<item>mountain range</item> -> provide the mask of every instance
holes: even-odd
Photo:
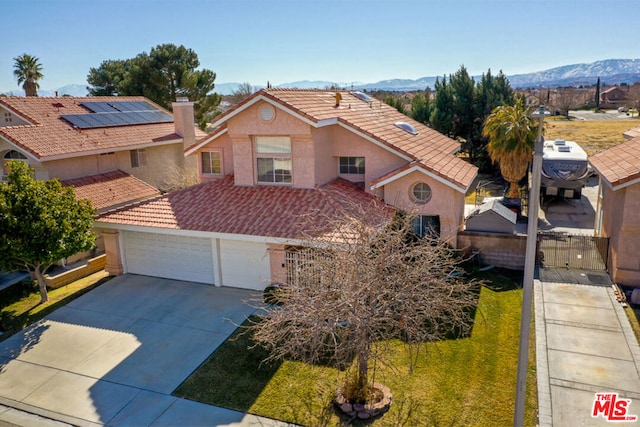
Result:
[[[640,59],[608,59],[585,64],[566,65],[542,71],[508,76],[511,86],[515,88],[550,87],[565,86],[594,86],[599,76],[603,85],[630,84],[640,81]],[[374,83],[317,81],[299,81],[281,84],[274,87],[287,88],[323,88],[337,86],[349,89],[370,91],[374,90],[397,91],[412,91],[423,90],[428,87],[433,88],[437,77],[433,76],[416,79],[392,79],[379,81]],[[71,84],[60,88],[49,90],[39,90],[39,96],[53,96],[57,95],[87,96],[86,84]],[[236,82],[216,84],[216,92],[225,95],[230,95],[242,83]],[[23,95],[23,90],[13,90],[3,92],[12,95]],[[473,76],[477,80],[482,76]],[[265,87],[257,85],[255,89]]]

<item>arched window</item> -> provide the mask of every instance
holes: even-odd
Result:
[[[23,154],[19,152],[14,150],[9,150],[3,157],[3,159],[8,160],[21,160],[26,161],[27,157],[23,155]]]

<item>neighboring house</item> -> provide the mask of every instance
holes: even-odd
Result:
[[[174,115],[143,97],[0,97],[0,171],[3,180],[9,171],[7,161],[12,160],[26,161],[35,171],[35,178],[44,180],[58,178],[65,185],[74,185],[78,199],[89,199],[96,209],[100,212],[159,195],[159,189],[168,189],[184,178],[184,169],[192,161],[191,170],[195,170],[195,157],[186,160],[182,150],[206,134],[195,128],[193,117],[193,103],[185,102],[174,103]],[[103,249],[100,237],[97,242],[99,252]]]
[[[610,106],[618,104],[627,100],[627,91],[618,87],[613,87],[608,89],[601,92],[600,97],[601,106]]]
[[[640,137],[637,137],[590,157],[589,161],[600,177],[600,185],[595,227],[595,233],[599,236],[609,237],[609,252],[608,267],[610,275],[615,282],[626,285],[640,287],[640,214],[640,147]]]
[[[156,188],[162,189],[174,187],[175,174],[185,167],[184,149],[206,134],[196,129],[193,124],[193,102],[174,103],[174,115],[142,97],[0,97],[0,154],[2,174],[6,175],[6,160],[14,159],[26,161],[35,170],[36,178],[44,180],[57,178],[62,181],[114,172],[119,170],[134,176]]]
[[[348,211],[355,204],[367,209],[377,204],[376,212],[387,211],[384,205],[415,213],[414,229],[421,234],[437,234],[454,244],[463,220],[465,195],[477,174],[476,168],[456,155],[459,143],[411,119],[392,108],[359,92],[285,89],[265,89],[256,93],[216,119],[213,124],[214,131],[185,150],[185,156],[197,156],[201,184],[107,213],[99,217],[97,225],[104,229],[107,254],[107,270],[114,274],[129,272],[228,286],[261,289],[268,283],[286,280],[289,261],[295,247],[303,244],[306,232],[322,227],[337,212]]]

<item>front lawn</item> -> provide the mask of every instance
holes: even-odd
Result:
[[[425,344],[418,355],[414,373],[409,372],[407,361],[410,356],[402,342],[392,341],[386,343],[397,368],[378,367],[375,380],[388,386],[393,394],[393,403],[389,412],[371,424],[375,426],[395,425],[462,425],[487,426],[512,425],[515,396],[520,313],[523,292],[511,279],[491,273],[485,273],[493,282],[482,288],[471,337]],[[308,426],[339,425],[341,421],[329,405],[335,387],[344,379],[345,373],[327,366],[310,366],[304,363],[289,361],[268,365],[260,364],[265,355],[261,349],[252,347],[249,335],[240,327],[216,352],[173,393],[179,396],[207,403]],[[533,426],[537,424],[537,402],[534,346],[535,340],[532,333],[527,395],[526,424]]]
[[[41,319],[48,314],[103,283],[112,278],[103,270],[54,290],[48,290],[49,302],[40,305],[40,296],[37,285],[33,282],[23,282],[12,286],[0,292],[0,331],[4,332],[0,338],[0,342],[29,325]]]

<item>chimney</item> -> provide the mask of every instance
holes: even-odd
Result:
[[[195,143],[195,129],[194,106],[194,102],[189,102],[188,98],[184,97],[178,97],[176,102],[172,103],[175,132],[183,138],[183,143],[185,149]]]

